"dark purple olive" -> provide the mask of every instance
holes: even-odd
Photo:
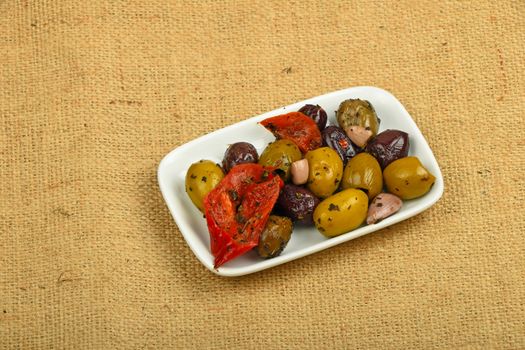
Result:
[[[278,199],[277,204],[283,215],[284,215],[292,219],[292,221],[304,224],[312,224],[313,220],[312,216],[314,210],[320,202],[318,198],[310,191],[302,187],[291,184],[286,184],[283,188]]]
[[[358,153],[358,147],[353,144],[342,128],[335,126],[328,126],[321,133],[323,144],[335,150],[341,158],[345,164],[353,157]]]
[[[378,134],[375,138],[370,141],[366,147],[366,151],[374,156],[378,161],[382,169],[386,168],[390,163],[396,160],[407,156],[409,148],[409,139],[407,133],[399,130],[389,129]]]
[[[325,128],[327,121],[327,115],[324,109],[318,105],[315,105],[307,104],[298,111],[306,115],[314,120],[318,126],[319,130],[321,131]]]
[[[257,151],[253,145],[249,143],[245,142],[237,142],[229,146],[225,153],[222,163],[223,168],[226,173],[230,171],[233,166],[244,163],[258,163],[258,155]]]

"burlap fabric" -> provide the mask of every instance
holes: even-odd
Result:
[[[1,1],[0,9],[0,349],[264,348],[525,349],[525,222],[524,217],[525,5],[523,1],[440,2],[436,1],[372,2],[263,1],[193,2],[171,1]],[[161,158],[173,148],[216,129],[298,100],[357,85],[379,86],[392,92],[408,108],[434,151],[445,177],[445,196],[428,211],[395,226],[297,261],[241,278],[221,278],[209,272],[193,257],[159,194],[155,171]]]

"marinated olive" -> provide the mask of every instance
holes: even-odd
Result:
[[[377,160],[371,155],[367,153],[360,153],[349,161],[344,170],[342,181],[342,189],[353,188],[358,188],[366,192],[370,200],[372,199],[381,192],[383,185],[383,179],[381,169]]]
[[[244,163],[258,163],[258,155],[257,151],[253,145],[249,143],[245,142],[238,142],[230,145],[227,149],[224,156],[222,163],[223,169],[227,174],[233,166]]]
[[[279,208],[282,214],[299,223],[306,224],[313,224],[312,215],[315,208],[319,203],[319,199],[311,192],[305,188],[290,184],[286,184],[283,188],[277,202]]]
[[[343,162],[337,153],[332,149],[328,147],[322,147],[308,152],[305,156],[309,164],[309,173],[307,185],[308,189],[316,196],[320,198],[326,198],[336,191],[340,183],[343,171]]]
[[[372,154],[378,161],[382,169],[386,168],[393,161],[407,156],[409,148],[409,139],[407,133],[399,130],[389,129],[378,134],[373,140],[369,142],[366,148],[366,152]]]
[[[202,212],[204,212],[203,204],[203,200],[206,195],[221,181],[224,176],[222,169],[215,163],[209,160],[200,160],[200,161],[192,164],[186,173],[185,184],[186,191],[194,205]]]
[[[288,218],[274,215],[270,215],[265,227],[260,236],[257,251],[260,256],[264,258],[272,258],[280,254],[286,246],[291,237],[293,229],[292,221]]]
[[[333,237],[352,230],[360,226],[366,219],[368,207],[368,197],[363,191],[356,189],[346,189],[327,198],[320,203],[316,208],[313,215],[315,225],[322,234],[328,237]]]
[[[314,120],[318,126],[319,130],[321,131],[325,128],[327,121],[327,115],[324,109],[318,105],[315,105],[307,104],[298,111],[306,115]]]
[[[353,99],[348,99],[341,103],[337,112],[336,113],[337,119],[339,126],[345,130],[350,127],[356,125],[360,126],[371,131],[374,137],[377,134],[380,122],[372,105],[367,100]]]
[[[289,140],[282,139],[269,144],[260,156],[259,164],[266,166],[271,166],[277,168],[277,171],[282,178],[287,182],[290,178],[290,170],[292,163],[302,158],[301,150],[291,141]]]
[[[421,196],[427,193],[435,182],[435,178],[421,163],[417,157],[406,157],[394,161],[387,166],[384,170],[383,175],[387,190],[391,193],[396,195],[405,200],[416,198]]]
[[[329,147],[335,150],[341,158],[343,160],[343,164],[345,164],[353,157],[358,153],[356,149],[349,138],[344,131],[344,130],[339,127],[335,126],[329,126],[325,128],[321,134],[324,145]]]

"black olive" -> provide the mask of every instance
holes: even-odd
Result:
[[[318,105],[315,105],[307,104],[298,111],[304,114],[313,119],[316,123],[320,131],[321,131],[325,128],[327,121],[327,115],[324,109]]]
[[[341,158],[345,164],[353,157],[358,153],[358,147],[353,144],[342,128],[335,126],[327,126],[323,131],[321,135],[322,136],[323,144],[335,150]]]
[[[229,146],[225,153],[222,163],[222,167],[227,174],[233,166],[244,163],[258,163],[258,155],[257,151],[253,145],[249,143],[245,142],[238,142]]]

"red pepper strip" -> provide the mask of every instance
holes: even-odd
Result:
[[[272,168],[264,167],[258,164],[245,163],[234,166],[226,176],[204,199],[205,214],[210,235],[211,251],[215,258],[214,264],[216,268],[233,259],[245,253],[258,245],[260,235],[265,226],[270,213],[273,208],[283,184],[282,179],[271,172]]]
[[[311,118],[299,112],[291,112],[286,114],[281,115],[265,119],[261,123],[264,127],[273,133],[278,138],[292,140],[300,149],[304,153],[320,147],[322,143],[321,134],[317,125]]]

